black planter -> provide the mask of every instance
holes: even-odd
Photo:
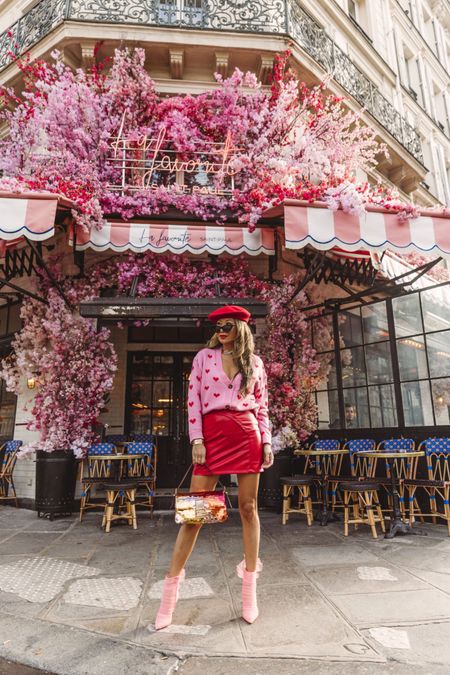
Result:
[[[41,513],[49,514],[51,521],[55,514],[71,514],[74,509],[74,501],[77,467],[77,461],[71,450],[56,450],[50,453],[42,451],[37,451],[36,464],[36,484],[35,507],[39,517]]]
[[[274,465],[269,469],[264,471],[261,475],[259,493],[259,505],[274,509],[280,514],[282,510],[282,491],[280,483],[281,476],[288,476],[292,474],[292,465],[293,457],[291,451],[282,451],[274,456]]]

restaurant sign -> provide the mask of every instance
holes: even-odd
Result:
[[[235,160],[237,148],[233,146],[231,134],[227,134],[224,142],[201,142],[196,150],[181,153],[173,147],[173,143],[168,137],[166,128],[162,127],[156,136],[143,135],[127,137],[123,134],[123,119],[118,134],[110,139],[110,148],[107,159],[110,168],[111,180],[110,189],[124,191],[133,190],[146,190],[155,191],[162,188],[178,194],[197,194],[219,196],[230,196],[235,188],[235,177],[238,172]]]

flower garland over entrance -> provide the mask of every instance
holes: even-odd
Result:
[[[330,364],[318,358],[310,343],[308,324],[303,310],[312,302],[305,290],[293,298],[299,279],[292,276],[279,284],[261,280],[250,271],[244,258],[219,258],[213,262],[194,260],[186,256],[161,255],[150,253],[121,255],[92,267],[83,279],[64,277],[55,265],[52,270],[53,276],[57,276],[70,302],[75,305],[98,296],[103,289],[115,288],[119,294],[127,294],[134,279],[138,277],[136,297],[215,297],[218,283],[224,297],[253,297],[266,301],[269,309],[265,333],[261,336],[259,347],[267,366],[270,402],[270,414],[274,432],[274,450],[284,447],[296,447],[317,428],[317,411],[312,392],[319,380],[326,376]],[[94,427],[107,395],[112,389],[117,360],[108,329],[95,330],[93,322],[71,312],[44,276],[38,284],[48,300],[48,306],[33,299],[24,300],[21,312],[23,327],[13,342],[13,355],[4,362],[0,374],[6,381],[8,390],[19,394],[25,377],[35,376],[38,385],[28,429],[39,432],[39,439],[25,446],[24,452],[40,449],[48,451],[70,447],[77,457],[82,457],[95,439]]]
[[[363,124],[360,113],[351,112],[342,98],[326,92],[326,82],[311,88],[299,81],[289,65],[289,52],[275,58],[271,90],[262,87],[254,73],[236,70],[227,80],[216,74],[217,88],[196,95],[160,96],[145,66],[145,51],[121,49],[108,61],[94,64],[91,69],[71,71],[57,51],[52,54],[52,61],[30,63],[27,59],[16,62],[23,75],[23,94],[0,87],[0,102],[4,103],[0,116],[9,127],[9,136],[0,142],[0,188],[18,190],[47,190],[63,194],[77,203],[79,210],[73,214],[80,228],[101,228],[110,213],[125,219],[161,214],[173,207],[198,219],[221,222],[229,216],[253,230],[265,209],[288,198],[327,202],[332,209],[340,207],[351,213],[362,213],[368,204],[380,204],[412,216],[414,209],[382,186],[357,182],[356,175],[376,166],[378,159],[388,153],[385,145],[377,141],[375,130]]]

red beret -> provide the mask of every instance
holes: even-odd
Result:
[[[213,322],[215,322],[220,319],[229,318],[238,319],[245,322],[248,322],[251,316],[250,312],[244,308],[240,306],[232,305],[227,305],[213,311],[213,312],[209,314],[208,319]]]

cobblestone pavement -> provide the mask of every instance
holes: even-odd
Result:
[[[29,511],[0,506],[0,658],[54,673],[72,675],[153,675],[179,673],[213,675],[275,673],[385,674],[450,673],[450,541],[443,526],[419,525],[425,536],[373,540],[366,526],[343,538],[341,523],[309,527],[295,516],[283,527],[279,515],[263,511],[261,555],[265,566],[259,580],[260,618],[251,627],[239,618],[240,589],[234,566],[242,559],[239,518],[234,511],[226,524],[204,528],[190,562],[172,627],[156,633],[152,625],[159,601],[161,586],[177,530],[172,514],[138,513],[138,531],[117,523],[107,535],[100,529],[101,514],[90,511],[81,525],[75,517],[50,522]],[[26,675],[26,671],[10,670],[0,660],[0,674]]]

